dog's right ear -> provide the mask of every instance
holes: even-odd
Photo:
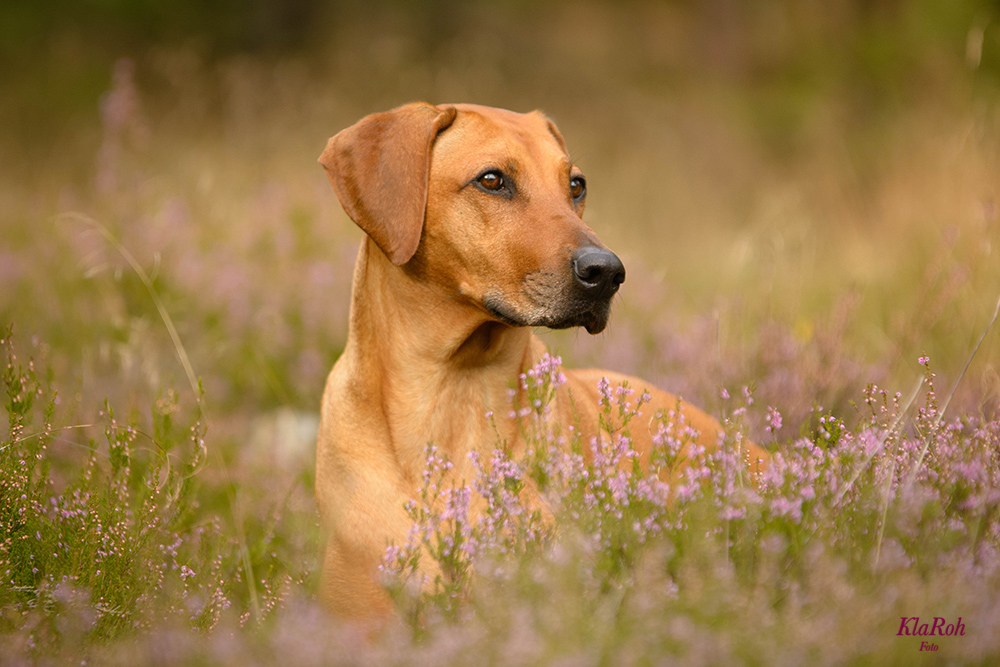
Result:
[[[413,103],[385,112],[370,115],[331,138],[319,160],[326,170],[338,198],[350,218],[369,235],[395,265],[405,264],[417,250],[422,232],[428,195],[430,151],[436,136],[453,122],[456,112],[452,107],[438,108],[427,104]]]

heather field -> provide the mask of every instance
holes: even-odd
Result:
[[[169,14],[145,2],[59,2],[33,9],[0,10],[0,418],[0,664],[540,665],[998,664],[1000,655],[1000,196],[1000,15],[986,2],[829,2],[820,11],[792,2],[464,3],[258,2],[245,12],[183,0]],[[322,534],[313,500],[315,438],[323,380],[345,343],[352,268],[361,233],[343,213],[316,159],[329,136],[366,114],[418,99],[544,110],[557,122],[590,187],[585,221],[622,257],[628,272],[605,333],[538,331],[554,355],[512,383],[529,399],[489,418],[519,420],[531,446],[512,458],[499,441],[492,459],[473,461],[476,479],[454,479],[449,459],[429,443],[422,495],[407,506],[415,523],[408,542],[388,547],[381,572],[400,613],[379,635],[363,636],[327,617],[316,599]],[[720,451],[679,454],[690,432],[662,424],[650,471],[630,466],[629,431],[645,400],[635,388],[603,386],[605,442],[581,442],[549,421],[548,406],[562,367],[598,366],[641,376],[720,417],[728,431]],[[770,449],[773,463],[757,480],[742,471],[733,452],[744,437]],[[419,560],[436,559],[437,580],[421,581]]]

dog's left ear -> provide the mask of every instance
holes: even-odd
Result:
[[[413,103],[385,112],[370,115],[331,138],[319,160],[326,170],[338,198],[350,218],[369,235],[395,265],[405,264],[416,252],[422,232],[428,195],[430,151],[437,134],[454,122],[456,111],[451,107],[440,108],[421,103]]]

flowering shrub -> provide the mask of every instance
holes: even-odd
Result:
[[[414,524],[406,542],[387,549],[381,571],[409,631],[388,630],[372,643],[359,641],[319,613],[307,587],[280,568],[275,543],[292,541],[295,514],[255,536],[198,506],[208,498],[199,486],[205,459],[204,428],[197,411],[190,427],[177,426],[177,398],[168,393],[152,409],[147,428],[121,422],[109,406],[101,416],[104,443],[89,440],[78,463],[50,455],[81,428],[53,427],[56,402],[30,364],[20,364],[6,335],[3,385],[10,432],[0,447],[0,518],[4,530],[0,548],[2,657],[91,655],[110,665],[157,659],[170,664],[290,660],[298,664],[457,664],[475,660],[547,663],[562,655],[590,662],[608,656],[702,664],[761,661],[796,664],[810,655],[821,662],[908,661],[921,646],[920,616],[965,634],[937,640],[957,662],[995,659],[1000,619],[1000,423],[968,417],[946,418],[937,402],[929,361],[923,359],[925,392],[915,411],[899,395],[870,384],[863,397],[864,414],[854,427],[818,407],[800,435],[779,441],[782,417],[771,407],[765,416],[774,436],[768,468],[752,479],[736,447],[754,396],[748,387],[724,424],[726,433],[714,451],[694,447],[692,428],[668,414],[658,425],[648,466],[641,466],[631,445],[630,426],[648,407],[648,398],[627,387],[601,383],[600,437],[585,441],[576,425],[555,425],[550,407],[555,391],[565,380],[557,357],[548,357],[521,377],[510,403],[528,446],[516,455],[500,441],[487,459],[472,455],[473,480],[454,479],[452,464],[428,443],[421,493],[406,506]]]
[[[236,599],[244,623],[254,611],[258,621],[276,606],[282,593],[271,589],[282,581],[282,573],[265,572],[258,597],[254,580],[250,585],[252,602],[246,599],[246,586],[239,585],[252,570],[251,559],[241,552],[247,545],[219,538],[222,521],[201,509],[195,480],[206,462],[205,428],[199,408],[188,428],[175,423],[180,410],[176,395],[169,391],[151,409],[148,432],[132,421],[123,423],[108,404],[99,415],[102,423],[57,428],[52,425],[58,399],[39,378],[32,361],[25,366],[18,361],[8,329],[0,338],[5,360],[1,381],[9,433],[0,443],[0,634],[16,633],[10,648],[21,655],[45,655],[82,644],[101,643],[166,624],[206,631],[213,629]],[[74,435],[94,427],[103,429],[103,444],[94,437],[83,443]]]
[[[925,370],[926,400],[909,428],[898,396],[870,384],[864,397],[869,413],[853,431],[834,415],[819,413],[812,432],[775,447],[768,467],[752,483],[733,444],[741,438],[737,420],[728,420],[726,436],[713,452],[693,447],[684,461],[677,458],[693,434],[683,423],[661,419],[648,469],[640,468],[627,428],[648,400],[627,386],[600,385],[602,437],[584,443],[577,432],[565,438],[550,420],[549,403],[562,380],[558,358],[547,357],[519,379],[529,405],[512,409],[528,439],[525,451],[514,456],[501,442],[486,465],[473,453],[475,480],[455,480],[449,473],[452,465],[429,443],[421,495],[407,506],[414,523],[407,544],[389,546],[381,570],[412,627],[424,631],[432,618],[496,617],[496,598],[530,578],[537,589],[558,588],[571,561],[586,609],[612,604],[623,619],[628,604],[667,604],[700,594],[703,587],[722,587],[725,598],[762,601],[769,610],[758,621],[771,629],[785,610],[804,612],[802,598],[815,582],[813,567],[834,567],[845,605],[866,585],[894,587],[899,579],[910,579],[910,569],[930,579],[973,577],[995,593],[1000,573],[1000,526],[996,511],[1000,498],[1000,423],[967,418],[946,421],[937,406],[930,369]],[[708,553],[723,571],[710,573],[715,586],[684,575],[696,556]],[[968,590],[956,596],[944,595],[934,606],[962,612]],[[907,612],[884,611],[885,641],[894,636],[889,627]],[[774,433],[781,427],[781,415],[771,407],[766,418]],[[660,618],[660,633],[677,622],[677,609]],[[745,390],[744,404],[752,403],[752,392]]]

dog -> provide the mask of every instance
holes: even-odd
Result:
[[[540,112],[522,113],[476,105],[415,103],[368,116],[331,138],[319,159],[345,212],[365,233],[355,265],[347,344],[328,377],[322,401],[316,464],[316,501],[328,539],[322,568],[321,599],[336,616],[359,621],[389,617],[393,607],[378,579],[378,565],[388,543],[404,544],[411,523],[403,504],[419,493],[425,446],[430,440],[453,461],[455,478],[474,479],[467,453],[474,451],[487,461],[500,436],[516,454],[523,441],[514,419],[486,417],[509,413],[511,384],[547,352],[531,327],[567,328],[581,326],[594,335],[607,326],[611,302],[626,276],[622,263],[582,221],[587,195],[586,177],[568,156],[565,141],[553,122]],[[639,379],[601,370],[567,370],[551,409],[559,424],[578,424],[587,437],[597,433],[600,378],[646,390],[653,397],[643,414],[666,414],[680,405],[686,422],[700,433],[699,443],[710,450],[717,446],[721,427],[714,417]],[[648,429],[632,427],[634,446],[640,455],[652,446]],[[767,453],[747,442],[749,465],[760,465]]]

